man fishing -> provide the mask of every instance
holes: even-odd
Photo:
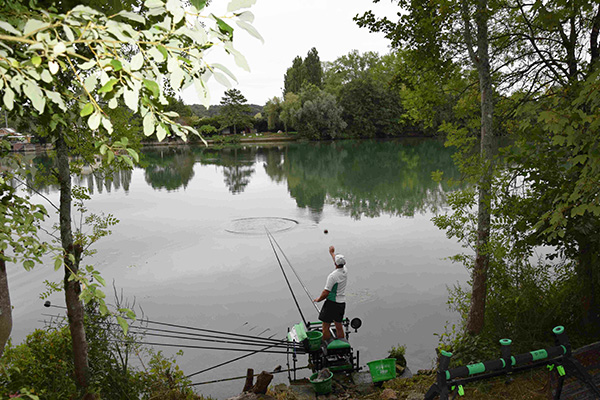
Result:
[[[347,282],[347,276],[346,261],[343,255],[339,254],[335,255],[335,250],[334,246],[329,246],[329,252],[334,262],[335,270],[328,275],[325,287],[320,296],[312,301],[319,302],[326,300],[319,315],[319,319],[322,323],[323,340],[327,342],[331,339],[330,329],[331,323],[335,322],[336,333],[337,339],[344,339],[344,333],[342,323],[346,306],[345,299],[345,290]]]

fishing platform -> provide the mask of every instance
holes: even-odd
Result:
[[[362,326],[362,321],[358,318],[349,319],[345,318],[342,323],[345,329],[345,339],[337,339],[335,329],[331,329],[331,338],[333,339],[326,342],[322,340],[322,322],[317,322],[299,323],[288,329],[288,333],[287,337],[288,341],[287,355],[288,377],[291,382],[297,380],[296,373],[298,369],[297,364],[299,354],[303,354],[308,355],[308,366],[314,373],[326,368],[334,373],[339,372],[344,372],[348,373],[361,371],[362,367],[359,364],[359,350],[356,351],[356,356],[348,340],[352,328],[356,332]]]

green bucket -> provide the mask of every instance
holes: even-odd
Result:
[[[369,362],[367,364],[369,368],[373,383],[389,380],[396,377],[396,359],[392,358],[377,360]]]
[[[314,382],[314,379],[316,379],[319,373],[315,373],[310,376],[309,380],[313,387],[317,395],[322,394],[327,394],[331,392],[332,390],[332,383],[333,373],[330,372],[330,377],[322,381]]]
[[[319,349],[321,345],[321,340],[323,335],[322,332],[318,331],[308,331],[306,333],[308,340],[309,346],[309,350],[311,351],[315,351]]]

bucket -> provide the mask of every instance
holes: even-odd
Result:
[[[392,358],[377,360],[369,362],[367,364],[369,368],[372,379],[374,383],[392,379],[396,377],[396,359]]]
[[[322,332],[318,331],[308,331],[306,333],[308,340],[309,346],[309,350],[311,351],[315,351],[319,349],[321,345],[321,340],[323,335]]]
[[[332,381],[333,373],[330,372],[330,377],[322,381],[314,382],[313,380],[317,378],[318,374],[319,373],[315,373],[310,376],[309,380],[313,387],[317,395],[322,394],[327,394],[331,392],[332,390]]]

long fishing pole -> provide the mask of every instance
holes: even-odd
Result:
[[[285,253],[272,234],[267,229],[267,233],[273,240],[282,254],[288,264],[290,268],[293,272],[309,298],[310,301],[313,305],[318,313],[320,313],[320,310],[316,304],[313,300],[314,298],[310,293],[306,287],[298,274],[285,254]]]
[[[284,340],[279,340],[248,335],[234,333],[222,331],[219,331],[202,328],[193,327],[175,324],[156,321],[151,320],[147,319],[141,319],[137,321],[153,324],[172,327],[191,330],[212,333],[220,335],[227,335],[235,337],[239,337],[261,341],[265,341],[267,345],[267,343],[285,344],[288,343]],[[47,300],[44,305],[46,307],[53,307],[57,308],[66,309],[66,307],[53,305]]]
[[[226,348],[207,346],[199,346],[179,344],[158,343],[148,342],[135,342],[136,344],[147,345],[173,347],[199,349],[217,350],[228,351],[236,351],[249,352],[253,353],[260,352],[275,354],[288,354],[287,352],[281,351],[270,350],[240,349]],[[124,341],[116,340],[109,340],[109,342],[117,343],[121,343]],[[304,351],[300,348],[298,348],[300,354],[304,354]]]
[[[247,375],[243,375],[245,376],[241,376],[221,379],[196,383],[192,383],[186,386],[196,386],[200,385],[216,383],[235,380],[247,378]],[[270,374],[283,373],[293,371],[295,371],[291,369],[287,369],[285,370],[275,371],[271,371]],[[296,368],[296,370],[307,369],[311,368],[308,366],[304,366],[306,367],[300,367]],[[253,377],[261,375],[259,374],[253,374]]]
[[[169,330],[164,329],[135,326],[130,326],[129,331],[133,333],[141,333],[148,336],[153,336],[178,339],[202,341],[218,343],[222,343],[238,345],[263,346],[268,344],[272,344],[272,347],[287,348],[288,344],[267,338],[256,338],[259,340],[241,340],[224,338],[220,336],[206,335],[194,333]],[[50,314],[43,314],[41,315],[64,320],[66,317]],[[116,323],[108,322],[106,323],[111,326],[119,327],[120,325]],[[155,333],[152,332],[172,333],[178,335],[178,336]],[[186,335],[192,337],[184,337],[179,335]]]
[[[268,230],[265,225],[265,230],[266,230],[269,241],[276,257],[287,284],[301,317],[306,327],[307,326],[308,326],[307,320],[305,318],[302,312],[295,295],[282,265],[272,240],[269,234]]]
[[[269,349],[274,346],[268,346],[263,349],[257,350],[251,353],[243,355],[227,361],[221,363],[204,369],[191,374],[185,377],[188,378],[217,368],[234,362],[250,356],[264,351]],[[296,344],[292,343],[291,344],[295,346],[295,345]]]

